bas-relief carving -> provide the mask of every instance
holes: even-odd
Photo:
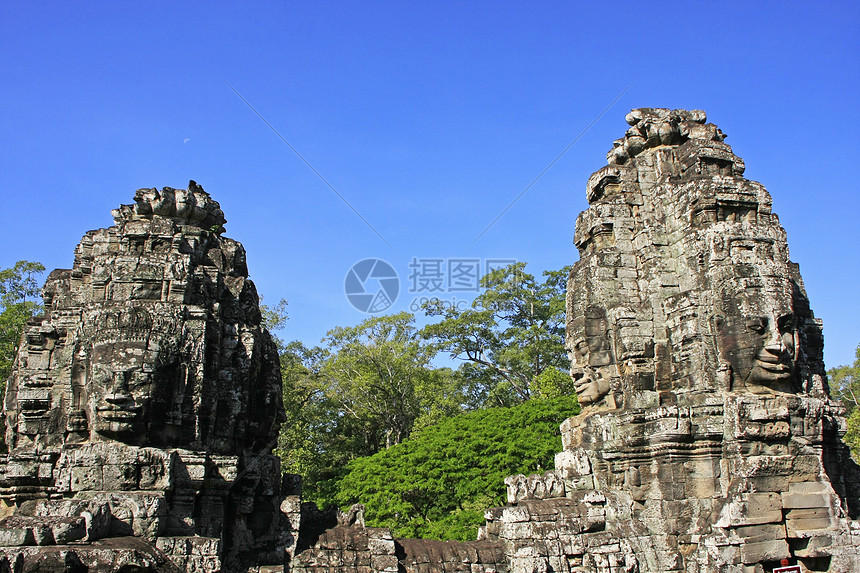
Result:
[[[593,306],[586,309],[584,324],[584,336],[577,341],[573,348],[576,363],[581,365],[574,372],[575,387],[581,404],[587,405],[597,401],[610,392],[612,378],[618,376],[610,340],[610,332],[605,309]]]
[[[73,407],[82,403],[88,420],[92,420],[91,440],[98,440],[97,434],[109,439],[139,445],[179,446],[189,443],[178,435],[190,412],[192,397],[187,390],[193,389],[193,374],[187,357],[180,356],[178,347],[183,324],[177,319],[160,317],[153,320],[152,312],[142,305],[130,305],[122,308],[94,315],[90,320],[95,324],[90,339],[85,343],[90,351],[83,354],[88,359],[81,365],[77,360],[74,366],[84,372],[84,380],[77,383],[86,399],[73,399]]]
[[[795,380],[795,366],[799,349],[794,314],[790,305],[777,303],[764,308],[740,294],[734,297],[724,299],[713,319],[721,364],[730,369],[732,389],[760,394],[770,392],[796,392],[800,389]]]

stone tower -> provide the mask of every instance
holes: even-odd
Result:
[[[242,571],[257,563],[283,563],[285,552],[293,543],[289,515],[280,508],[284,500],[278,459],[271,454],[284,416],[277,348],[261,323],[258,296],[248,276],[244,250],[240,243],[222,236],[225,218],[218,204],[192,180],[187,189],[138,189],[134,203],[113,210],[114,227],[88,232],[77,247],[73,269],[52,271],[44,288],[45,316],[30,321],[7,388],[5,400],[7,455],[0,466],[0,497],[12,515],[0,524],[0,543],[6,564],[52,563],[51,559],[79,562],[93,571],[137,567],[141,570]]]
[[[569,278],[567,341],[581,403],[620,408],[674,405],[692,395],[730,392],[763,395],[804,394],[825,397],[822,326],[810,311],[797,266],[789,261],[785,232],[771,208],[771,197],[762,185],[743,178],[744,164],[723,141],[725,136],[698,111],[638,109],[626,116],[631,127],[609,154],[609,164],[592,175],[586,188],[590,207],[578,217],[574,241],[582,256]]]
[[[846,429],[841,405],[830,400],[825,376],[821,322],[812,315],[797,265],[790,262],[785,232],[771,208],[771,197],[761,184],[743,178],[744,162],[724,143],[725,135],[699,111],[644,108],[627,114],[628,130],[608,154],[608,164],[591,176],[587,185],[588,209],[578,216],[574,241],[581,253],[568,282],[566,344],[583,413],[562,425],[563,451],[556,457],[556,471],[543,475],[508,479],[510,507],[492,511],[487,533],[505,542],[512,572],[769,572],[785,558],[807,571],[847,572],[860,570],[860,490],[858,469],[840,438]]]

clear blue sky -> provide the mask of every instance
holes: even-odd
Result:
[[[800,264],[814,312],[825,321],[827,366],[850,362],[860,338],[860,240],[856,114],[860,108],[860,8],[850,2],[606,2],[311,2],[5,2],[0,5],[0,194],[0,268],[22,259],[41,261],[49,268],[72,266],[74,248],[84,231],[111,225],[110,211],[142,187],[183,187],[193,178],[220,202],[227,216],[227,235],[245,243],[253,280],[267,300],[289,299],[290,322],[282,337],[315,344],[332,326],[354,324],[364,318],[344,297],[344,277],[354,261],[379,256],[394,265],[404,283],[393,311],[409,308],[408,264],[414,258],[511,258],[528,262],[533,274],[577,261],[572,239],[576,215],[587,206],[584,190],[588,176],[606,163],[605,154],[627,128],[623,115],[633,107],[701,108],[729,136],[727,141],[747,163],[747,176],[766,185],[788,234],[792,259]],[[236,96],[230,83],[386,238],[384,243]],[[473,245],[473,239],[632,82],[632,86],[504,216]]]

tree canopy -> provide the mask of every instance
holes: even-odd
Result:
[[[349,471],[340,481],[335,500],[343,507],[360,502],[366,505],[368,525],[392,527],[398,536],[466,540],[475,540],[485,508],[505,503],[505,478],[513,474],[542,472],[553,467],[555,453],[561,450],[559,426],[563,420],[580,412],[575,395],[550,399],[534,399],[512,407],[488,408],[446,419],[436,425],[423,428],[403,443],[368,457],[356,459],[349,466]]]
[[[281,361],[287,422],[283,426],[279,448],[285,471],[304,475],[306,498],[324,506],[343,498],[342,481],[354,461],[397,449],[415,433],[433,432],[434,424],[451,423],[464,413],[489,406],[509,406],[533,397],[558,399],[575,395],[563,346],[565,281],[569,270],[545,273],[542,283],[526,272],[524,262],[489,273],[481,280],[484,288],[472,308],[464,311],[445,307],[441,302],[427,303],[427,314],[442,319],[418,331],[414,316],[408,313],[370,317],[355,326],[333,328],[318,347],[309,348],[297,341],[282,346]],[[458,370],[433,365],[432,360],[442,349],[465,362]],[[487,503],[470,498],[460,498],[456,520],[464,517],[469,502],[478,516]],[[283,306],[264,309],[264,318],[269,325],[283,324]],[[507,469],[500,469],[494,474],[501,489]],[[549,425],[548,436],[556,436],[559,420]],[[448,523],[437,528],[437,537],[456,525]],[[546,452],[550,457],[559,448],[554,444]],[[468,529],[472,529],[474,515],[468,514]],[[497,436],[502,445],[512,440]]]
[[[860,368],[860,344],[855,352],[855,360],[853,364],[832,368],[827,372],[833,397],[839,399],[846,408],[848,417],[845,441],[851,450],[855,459],[860,461],[860,406]]]
[[[337,481],[353,458],[370,455],[401,442],[417,427],[422,427],[463,411],[465,399],[461,390],[461,380],[448,368],[434,368],[430,362],[436,350],[419,335],[410,313],[371,317],[352,327],[339,327],[331,330],[323,341],[326,346],[308,348],[298,341],[287,344],[281,356],[284,402],[288,418],[283,428],[279,447],[286,471],[302,474],[305,479],[307,497],[323,505],[332,503]]]
[[[282,297],[273,307],[263,303],[263,297],[260,295],[260,304],[261,320],[264,327],[268,329],[278,349],[279,354],[284,352],[285,346],[284,342],[276,334],[276,332],[284,329],[288,318],[287,307],[289,302]]]
[[[851,365],[844,365],[832,368],[827,372],[832,395],[843,403],[847,409],[849,415],[855,410],[860,402],[860,345],[858,345],[855,352],[855,362]]]
[[[569,363],[564,346],[566,280],[569,273],[569,266],[557,271],[545,271],[543,283],[525,271],[525,263],[516,263],[507,267],[490,272],[480,280],[485,290],[473,301],[472,308],[462,310],[440,301],[430,301],[423,306],[428,315],[441,317],[440,322],[426,326],[421,333],[455,358],[465,361],[461,371],[476,393],[481,394],[488,405],[508,405],[526,400],[536,393],[547,392],[551,394],[574,393],[570,376],[558,376],[556,372],[568,372]],[[552,374],[539,378],[548,368]],[[551,389],[549,384],[561,384]]]
[[[29,318],[39,313],[42,308],[40,302],[40,284],[38,277],[46,270],[42,263],[19,260],[12,268],[0,269],[0,382],[3,390],[10,374],[17,351],[24,326]]]
[[[342,412],[365,426],[368,439],[367,450],[369,454],[401,442],[408,437],[415,422],[423,415],[429,415],[440,406],[452,413],[457,410],[457,398],[449,395],[454,388],[446,387],[447,377],[434,371],[430,363],[436,351],[420,337],[411,314],[403,312],[393,315],[371,317],[354,327],[338,327],[330,331],[325,339],[331,356],[322,369],[331,398],[337,401]]]

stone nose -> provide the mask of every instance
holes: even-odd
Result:
[[[785,351],[786,349],[785,345],[782,340],[777,338],[766,343],[765,348],[769,351],[773,353],[779,353]]]
[[[777,328],[774,326],[769,330],[765,345],[765,349],[774,354],[779,354],[788,350],[783,337]]]
[[[114,405],[121,405],[134,401],[128,391],[128,385],[125,373],[123,372],[113,372],[110,386],[103,399],[108,403]]]
[[[794,358],[795,350],[795,345],[793,339],[790,334],[785,334],[777,332],[766,341],[763,349],[764,353],[772,356],[776,359],[783,360],[790,360]]]

